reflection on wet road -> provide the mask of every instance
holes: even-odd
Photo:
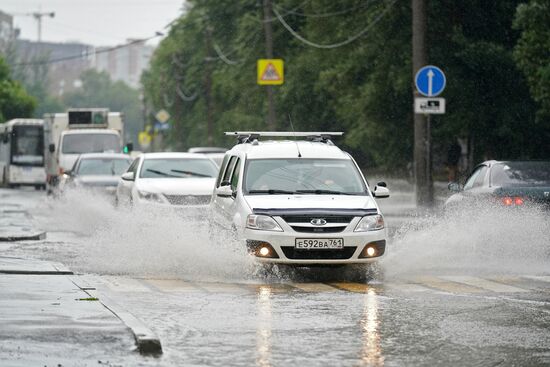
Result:
[[[293,364],[324,365],[432,365],[463,362],[467,365],[480,360],[474,357],[483,354],[482,362],[492,363],[503,358],[513,363],[526,360],[535,365],[550,363],[550,338],[547,333],[550,323],[550,276],[489,276],[424,275],[403,279],[390,279],[369,284],[345,282],[214,283],[176,279],[153,279],[112,276],[87,276],[87,282],[96,285],[100,294],[105,294],[146,322],[163,339],[165,354],[161,361],[176,364],[181,363],[200,364],[206,360],[215,365],[232,364],[267,366]],[[510,322],[502,315],[513,315],[520,320]],[[531,325],[529,335],[524,335],[526,325]],[[522,340],[514,340],[510,335],[522,335]],[[489,341],[484,330],[491,333]]]

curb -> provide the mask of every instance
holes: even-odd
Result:
[[[18,241],[35,240],[42,240],[46,239],[46,232],[38,232],[40,233],[36,233],[28,235],[14,235],[0,236],[0,242],[14,242]]]
[[[71,281],[79,288],[91,297],[97,298],[100,303],[114,315],[121,320],[132,333],[136,342],[137,349],[141,355],[161,355],[163,352],[160,340],[153,331],[148,328],[145,324],[108,297],[102,294],[100,298],[99,295],[94,287],[86,286],[82,286],[78,284],[76,279],[71,278]]]

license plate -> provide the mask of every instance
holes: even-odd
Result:
[[[30,172],[32,171],[32,167],[28,166],[23,166],[23,171],[26,172]]]
[[[297,238],[295,241],[295,248],[300,249],[342,249],[344,246],[344,242],[342,238]]]

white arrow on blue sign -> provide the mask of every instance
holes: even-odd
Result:
[[[415,84],[417,89],[419,93],[427,97],[433,97],[439,95],[445,88],[446,83],[446,79],[445,75],[441,69],[437,67],[432,65],[427,65],[418,70],[415,77]]]

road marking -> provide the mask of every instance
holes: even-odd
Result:
[[[491,291],[499,293],[509,293],[528,292],[528,290],[519,288],[485,279],[469,276],[441,276],[440,278],[446,279],[455,282],[461,283]]]
[[[198,282],[192,283],[197,287],[206,291],[210,293],[228,293],[237,294],[248,293],[248,290],[242,287],[238,284],[228,283],[214,283]]]
[[[358,283],[337,282],[333,283],[327,283],[330,285],[339,289],[355,293],[365,293],[370,289],[378,290],[378,287],[372,285],[359,283]]]
[[[422,292],[431,291],[433,290],[429,288],[418,284],[410,283],[386,283],[388,284],[384,284],[384,288],[392,290],[402,291],[409,292]]]
[[[318,293],[327,292],[335,292],[339,291],[338,289],[329,285],[322,283],[290,283],[289,285],[291,286],[299,289],[306,292]]]
[[[187,292],[200,291],[200,289],[196,287],[191,283],[182,280],[176,279],[151,279],[149,280],[145,281],[161,291],[166,292]]]
[[[293,290],[294,288],[287,284],[278,283],[276,284],[243,284],[243,286],[251,290],[255,293],[268,293],[272,294],[277,293],[287,293]]]
[[[464,293],[479,293],[483,291],[478,288],[458,283],[453,280],[447,281],[439,278],[445,278],[443,277],[437,277],[426,276],[422,277],[413,278],[415,282],[433,289],[441,290],[446,292],[459,294]]]

